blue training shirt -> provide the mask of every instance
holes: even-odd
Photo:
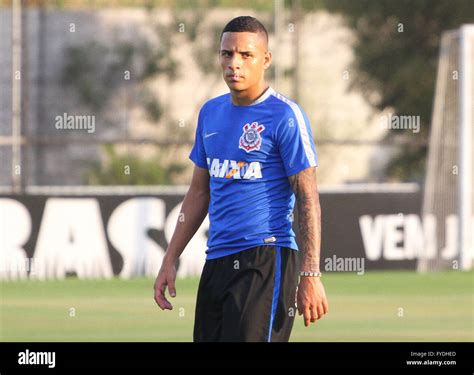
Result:
[[[194,146],[189,157],[197,166],[209,170],[210,178],[210,198],[209,211],[210,227],[206,253],[209,260],[233,254],[260,245],[271,245],[288,247],[298,251],[292,224],[295,197],[287,177],[313,166],[317,166],[317,156],[309,120],[300,106],[269,87],[261,97],[248,106],[236,106],[232,102],[230,93],[217,97],[206,102],[200,111]]]

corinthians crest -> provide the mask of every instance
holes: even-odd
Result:
[[[239,141],[239,148],[243,149],[248,152],[255,150],[259,150],[262,142],[262,138],[260,134],[265,128],[263,125],[256,123],[258,122],[253,122],[252,124],[248,123],[243,126],[243,133]]]

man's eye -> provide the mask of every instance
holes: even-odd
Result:
[[[252,56],[249,54],[243,54],[244,59],[245,58],[248,58]]]

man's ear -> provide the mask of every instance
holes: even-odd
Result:
[[[264,63],[264,68],[265,70],[269,68],[271,65],[272,59],[272,55],[271,51],[267,51],[265,52]]]

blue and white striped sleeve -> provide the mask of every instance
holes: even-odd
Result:
[[[195,138],[195,142],[193,147],[190,153],[189,158],[199,167],[206,169],[208,168],[207,163],[206,154],[204,146],[202,133],[204,112],[203,109],[200,110],[198,121],[198,125],[196,131]]]
[[[307,116],[300,106],[293,102],[288,102],[288,107],[280,121],[277,127],[276,136],[280,154],[282,160],[286,171],[286,175],[290,176],[310,167],[317,166],[318,162],[316,150],[312,134],[310,123]]]

